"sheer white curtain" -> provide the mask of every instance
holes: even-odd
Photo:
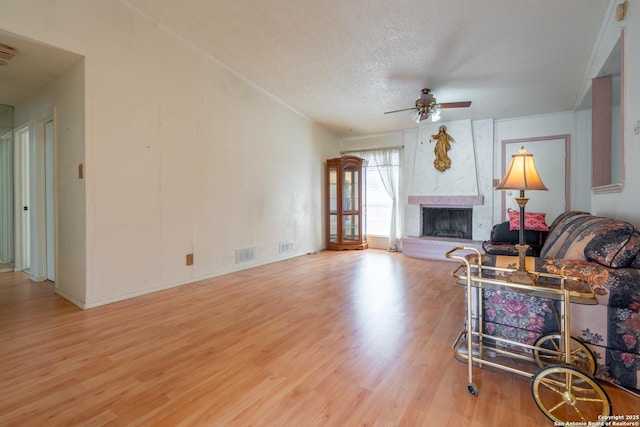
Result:
[[[388,250],[395,251],[400,250],[401,234],[401,216],[399,213],[399,193],[400,183],[399,184],[400,171],[401,147],[396,148],[389,148],[366,150],[349,153],[355,155],[367,160],[366,167],[368,171],[375,170],[379,173],[380,178],[387,193],[392,201],[389,229],[389,237]]]

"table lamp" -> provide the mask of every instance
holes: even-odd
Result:
[[[511,276],[515,281],[529,283],[534,281],[528,277],[526,266],[526,253],[529,246],[525,244],[524,238],[525,216],[525,207],[529,199],[525,197],[525,190],[537,190],[548,191],[538,174],[532,154],[527,154],[525,148],[521,147],[518,154],[513,155],[509,166],[504,176],[501,181],[495,188],[499,190],[519,190],[519,197],[514,197],[519,207],[519,243],[516,247],[518,254],[518,271]]]

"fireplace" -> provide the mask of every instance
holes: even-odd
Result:
[[[402,239],[402,250],[404,255],[412,257],[453,261],[445,256],[448,251],[462,244],[466,247],[470,247],[482,250],[481,242],[488,239],[492,222],[492,206],[484,203],[484,197],[480,195],[416,195],[408,197],[407,214],[407,236]],[[431,215],[430,209],[441,212],[435,212],[435,217]]]
[[[432,207],[422,206],[422,225],[421,236],[432,237],[440,237],[464,239],[472,239],[473,209],[466,207]]]

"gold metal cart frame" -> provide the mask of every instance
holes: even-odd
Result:
[[[582,279],[539,272],[528,272],[533,284],[518,283],[510,277],[516,270],[482,265],[482,255],[476,248],[459,246],[445,253],[446,258],[459,260],[463,263],[452,274],[460,284],[466,285],[466,325],[453,344],[453,350],[459,358],[468,360],[468,392],[474,395],[478,395],[478,387],[473,381],[473,368],[475,363],[478,367],[486,366],[531,378],[531,391],[538,408],[551,420],[562,423],[582,422],[591,426],[604,425],[611,413],[611,404],[608,395],[594,377],[596,362],[592,352],[579,340],[570,336],[570,301],[586,304],[598,304],[589,284]],[[483,289],[497,289],[495,288],[536,295],[560,301],[559,333],[544,335],[531,345],[483,333]],[[509,357],[513,359],[535,362],[539,368],[535,373],[501,363],[496,355]],[[477,253],[477,263],[472,264],[465,256],[454,254],[459,251]],[[477,290],[477,322],[473,322],[473,290]],[[495,344],[485,350],[485,341]],[[477,342],[477,356],[474,346]],[[466,344],[466,351],[462,350]]]

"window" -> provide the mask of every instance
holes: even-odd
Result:
[[[358,156],[366,160],[365,173],[366,196],[364,204],[365,211],[366,231],[367,235],[385,237],[389,238],[388,249],[398,251],[401,234],[401,219],[399,213],[399,187],[401,147],[394,147],[350,152],[350,154]]]
[[[391,216],[393,204],[393,200],[389,195],[385,188],[378,171],[377,167],[366,167],[365,171],[366,175],[366,217],[365,215],[367,235],[389,237],[390,232]]]

